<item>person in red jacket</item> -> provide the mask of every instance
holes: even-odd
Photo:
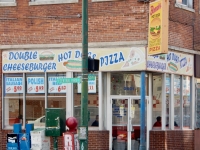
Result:
[[[153,127],[161,127],[162,126],[161,121],[161,117],[159,115],[156,119],[158,120],[154,123]]]

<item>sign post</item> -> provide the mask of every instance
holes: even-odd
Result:
[[[80,141],[80,149],[83,150],[87,150],[88,148],[88,0],[83,0],[82,3],[82,72],[81,97],[81,117],[80,128],[83,127],[85,127],[85,139],[79,139]]]

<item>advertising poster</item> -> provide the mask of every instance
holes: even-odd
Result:
[[[148,41],[148,54],[151,55],[155,55],[159,54],[168,53],[168,23],[169,5],[169,1],[160,0],[156,0],[158,1],[151,2],[149,6],[149,11],[150,9],[149,16],[149,22]]]
[[[96,77],[95,75],[93,80],[88,80],[88,93],[96,93]],[[81,83],[77,83],[78,87],[78,93],[81,93]]]
[[[168,52],[168,54],[165,54],[153,56],[147,56],[147,61],[146,66],[147,64],[147,70],[163,72],[170,73],[178,74],[183,75],[188,75],[192,76],[193,74],[193,70],[194,70],[193,66],[193,62],[194,58],[193,55],[180,53],[178,52]]]
[[[23,93],[23,84],[22,86],[23,82],[23,78],[21,77],[6,77],[5,80],[5,93]]]
[[[2,69],[3,73],[22,72],[60,72],[73,71],[80,72],[82,68],[82,49],[62,49],[58,50],[52,49],[45,50],[33,50],[25,51],[27,50],[9,51],[3,51],[2,58]],[[145,69],[145,61],[146,51],[145,47],[127,47],[123,48],[92,48],[88,49],[88,56],[95,59],[99,59],[99,71],[122,70],[138,70]]]
[[[44,84],[44,77],[27,77],[27,93],[45,93]]]
[[[65,77],[48,77],[48,93],[66,93],[66,91],[67,83],[59,83],[56,81],[63,78],[67,78]]]

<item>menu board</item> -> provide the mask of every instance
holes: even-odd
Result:
[[[23,78],[21,77],[6,77],[5,80],[5,93],[23,93],[23,84],[22,86],[23,82]]]
[[[27,77],[27,93],[45,93],[44,86],[44,77]]]
[[[57,82],[57,80],[62,79],[67,77],[58,77],[54,76],[56,77],[48,77],[48,93],[66,93],[66,91],[67,83],[61,83]]]

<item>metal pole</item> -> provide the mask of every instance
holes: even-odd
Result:
[[[146,150],[145,135],[145,71],[142,71],[141,74],[141,90],[140,94],[141,96],[140,111],[140,150]]]
[[[53,137],[53,143],[54,147],[53,150],[58,150],[58,142],[57,137]]]
[[[82,0],[82,74],[81,91],[81,122],[80,126],[82,126],[86,127],[86,138],[82,140],[80,140],[80,150],[87,150],[88,148],[88,0]]]

